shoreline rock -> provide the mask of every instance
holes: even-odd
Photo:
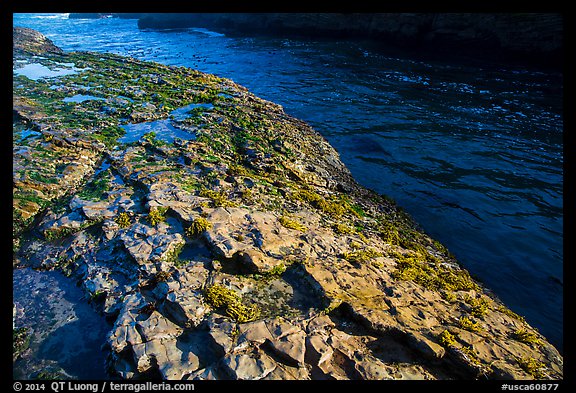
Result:
[[[73,73],[34,80],[18,74],[14,78],[14,179],[14,254],[13,265],[60,270],[81,283],[92,303],[115,325],[103,340],[109,351],[109,369],[120,378],[207,379],[563,379],[563,357],[544,337],[467,274],[445,247],[425,234],[411,218],[386,197],[361,187],[342,163],[335,149],[309,125],[287,115],[279,105],[260,99],[232,81],[183,67],[173,67],[111,54],[55,51],[40,34],[14,28],[14,67],[37,62],[47,68],[72,67]],[[128,144],[118,142],[130,120],[134,127],[147,121],[130,115],[150,105],[161,109],[151,121],[163,119],[195,137],[166,140],[151,132]],[[101,99],[68,104],[63,98],[87,91]],[[168,119],[172,109],[189,107],[185,117]],[[39,136],[20,138],[26,130],[38,131]],[[49,88],[55,84],[67,87],[59,90]]]
[[[174,14],[141,14],[137,25],[143,29],[173,29],[193,27],[203,27],[234,35],[258,35],[330,39],[364,39],[386,48],[395,47],[436,56],[468,56],[478,59],[502,62],[515,62],[560,69],[563,63],[563,16],[558,13],[193,13]]]

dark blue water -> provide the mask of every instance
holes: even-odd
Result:
[[[417,58],[413,54],[387,53],[360,42],[307,41],[277,38],[249,38],[229,37],[203,29],[162,32],[138,30],[136,20],[103,19],[97,20],[68,20],[65,15],[33,15],[15,14],[13,24],[38,29],[65,50],[88,50],[116,53],[172,65],[187,66],[234,80],[261,97],[283,105],[287,113],[307,121],[339,151],[342,159],[360,183],[393,198],[421,224],[424,230],[447,246],[466,268],[489,287],[513,310],[522,315],[562,351],[563,340],[563,163],[562,74],[451,59]]]
[[[70,279],[59,272],[49,271],[35,271],[29,268],[14,270],[13,278],[15,283],[13,291],[15,309],[14,322],[17,327],[28,327],[30,338],[30,348],[13,364],[13,377],[17,379],[33,379],[43,372],[58,376],[57,379],[105,379],[109,377],[105,371],[106,353],[102,348],[111,326],[105,322],[104,317],[98,314],[87,301],[85,293]]]

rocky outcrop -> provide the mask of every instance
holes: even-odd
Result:
[[[561,14],[547,13],[367,13],[259,13],[255,14],[237,13],[183,14],[143,14],[138,21],[141,28],[169,28],[206,27],[233,34],[257,34],[290,36],[370,39],[384,47],[395,46],[439,55],[453,52],[491,60],[508,60],[517,59],[536,64],[560,67],[562,63],[563,33],[563,20]]]
[[[103,340],[109,353],[109,369],[120,378],[287,380],[298,379],[562,379],[563,356],[540,334],[471,277],[442,245],[428,236],[391,200],[359,186],[328,142],[307,124],[286,114],[279,105],[260,99],[232,81],[182,67],[172,67],[109,54],[63,53],[47,47],[40,57],[23,50],[14,66],[14,188],[14,265],[60,270],[81,284],[89,299],[114,326]],[[123,144],[117,138],[159,120],[168,121],[181,137],[164,139],[152,131]],[[24,64],[39,64],[46,68],[71,67],[73,72],[31,79],[17,73]],[[99,99],[69,104],[62,98],[88,92]],[[130,115],[152,105],[157,109],[150,122]],[[15,39],[28,49],[25,36],[15,29]],[[179,107],[183,116],[171,115]],[[36,32],[34,42],[44,42]]]
[[[13,56],[17,56],[22,53],[33,54],[38,54],[46,52],[55,53],[62,53],[62,50],[58,47],[49,39],[35,30],[21,27],[15,27],[13,30]]]

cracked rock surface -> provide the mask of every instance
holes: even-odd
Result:
[[[173,67],[110,54],[62,52],[40,34],[14,28],[13,266],[60,270],[78,282],[112,328],[101,343],[106,344],[110,372],[122,378],[205,379],[562,379],[563,357],[539,332],[510,310],[463,269],[446,248],[423,232],[392,200],[359,186],[326,140],[305,123],[287,115],[279,105],[260,99],[232,81],[183,67]],[[17,73],[24,63],[39,63],[49,68],[72,64],[70,74],[31,79]],[[165,138],[153,132],[155,121],[165,121],[188,137]],[[63,97],[87,93],[101,99],[64,103]],[[142,124],[153,130],[139,137],[130,134]],[[173,116],[172,111],[183,107],[185,115]]]

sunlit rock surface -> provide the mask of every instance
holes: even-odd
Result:
[[[445,247],[425,234],[392,200],[359,186],[326,140],[305,123],[286,114],[280,106],[258,98],[232,81],[183,67],[173,67],[102,53],[63,53],[39,33],[14,28],[13,171],[14,266],[61,270],[80,284],[95,307],[114,325],[102,339],[107,348],[110,372],[122,378],[219,379],[562,379],[564,362],[558,351],[520,316],[514,314],[463,269]],[[117,140],[138,128],[125,126],[161,120],[190,138],[154,133],[154,128],[127,144]],[[18,73],[26,64],[38,64],[35,76]],[[99,99],[64,100],[79,94]],[[173,110],[189,106],[184,114]]]

